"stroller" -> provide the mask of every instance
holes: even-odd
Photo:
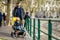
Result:
[[[16,37],[16,34],[18,35],[18,38],[20,34],[21,35],[24,37],[26,34],[26,33],[23,27],[20,22],[19,23],[17,19],[12,27],[14,31],[14,32],[11,32],[11,37]],[[17,32],[19,33],[15,33]]]

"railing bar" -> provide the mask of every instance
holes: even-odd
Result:
[[[52,20],[50,21],[60,22],[60,19],[56,20],[57,19],[48,18],[44,19],[46,18],[39,18],[39,19],[43,21],[47,21]],[[57,38],[53,36],[48,34],[41,30],[38,30],[41,32],[52,37],[53,38],[57,40],[60,40],[60,39]],[[34,33],[32,30],[32,35]],[[38,38],[36,35],[34,36],[37,38]],[[37,28],[36,28],[37,30],[39,29]],[[33,18],[36,19],[37,19],[37,18]],[[33,27],[33,26],[32,25],[32,27]],[[36,27],[36,26],[35,25],[35,27]],[[29,29],[29,31],[30,31],[30,30]]]
[[[50,20],[54,22],[60,22],[60,19],[58,18],[31,18],[34,19],[39,19],[43,21],[47,21]]]
[[[33,29],[33,40],[35,40],[35,22],[36,24],[35,19],[33,19],[33,24],[34,22]]]
[[[47,35],[49,34],[46,33],[41,30],[40,29],[41,32]],[[53,37],[55,39],[60,40],[60,39],[57,38],[53,36],[50,37]],[[36,28],[37,30],[39,29],[37,28]],[[30,32],[33,33],[33,32],[34,31]]]
[[[53,36],[51,36],[52,38],[60,40],[60,39],[57,38]],[[47,35],[49,34],[46,33],[41,30],[40,29],[41,32]],[[36,29],[38,29],[37,27]]]
[[[60,39],[57,38],[53,36],[50,36],[53,38],[57,40],[60,40]],[[41,30],[40,29],[41,32],[47,35],[48,35],[48,34],[44,32]],[[36,35],[35,37],[38,39],[38,37]],[[38,29],[37,27],[36,29]],[[33,33],[32,31],[31,33]]]
[[[48,22],[48,40],[52,40],[52,36],[51,38],[52,34],[52,24],[50,19]]]
[[[38,18],[38,40],[40,40],[40,20]]]
[[[53,36],[50,36],[53,38],[57,40],[60,40],[60,39],[57,38]],[[44,32],[41,30],[40,29],[41,32],[47,35],[48,35],[48,34]],[[33,33],[33,32],[34,31],[30,32]],[[36,29],[38,29],[37,27]],[[37,36],[36,35],[36,37],[37,37]]]

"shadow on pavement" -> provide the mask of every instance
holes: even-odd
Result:
[[[11,37],[9,33],[0,32],[0,36]]]

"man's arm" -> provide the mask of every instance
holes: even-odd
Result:
[[[16,12],[17,8],[16,6],[13,10],[12,15],[13,17],[16,16]]]
[[[25,12],[23,8],[22,9],[22,18],[23,20],[25,16]]]

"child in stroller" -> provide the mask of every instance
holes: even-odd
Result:
[[[26,34],[24,29],[21,23],[20,24],[20,20],[21,19],[17,18],[13,26],[12,27],[14,31],[15,32],[11,32],[11,34],[12,38],[15,34],[15,37],[19,37],[17,36],[21,35],[25,36]]]

